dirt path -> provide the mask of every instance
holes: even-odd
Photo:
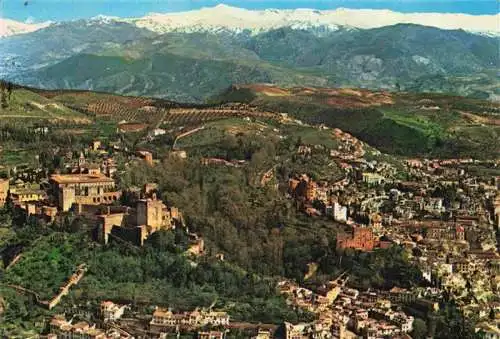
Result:
[[[500,119],[491,118],[474,114],[468,112],[460,111],[459,112],[460,114],[469,121],[473,123],[477,123],[491,125],[500,126]]]
[[[201,126],[201,127],[196,128],[181,134],[178,136],[176,138],[172,146],[173,150],[175,150],[177,149],[176,144],[179,139],[183,138],[195,133],[204,129],[205,129],[205,126]]]

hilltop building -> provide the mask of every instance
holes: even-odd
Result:
[[[303,175],[300,179],[293,178],[289,180],[289,192],[295,199],[300,200],[306,202],[310,202],[314,201],[317,197],[317,183],[310,179],[307,175]]]
[[[190,237],[193,237],[190,240],[191,243],[188,248],[187,253],[193,256],[200,256],[204,254],[205,250],[204,242],[203,238],[200,237],[194,234]]]
[[[410,230],[421,233],[423,234],[425,239],[436,240],[465,241],[465,229],[462,223],[454,222],[445,222],[438,220],[432,220],[428,221],[416,221],[408,222],[404,223],[397,227],[397,231],[404,232]]]
[[[347,220],[347,207],[343,206],[336,202],[333,205],[333,218],[337,221],[342,222],[346,222]]]
[[[144,160],[148,166],[153,166],[153,155],[151,152],[147,151],[139,151],[137,152],[138,156],[139,156],[144,159]]]
[[[38,188],[10,188],[10,197],[14,203],[19,204],[29,202],[44,201],[47,197],[46,192]]]
[[[371,186],[379,185],[383,183],[385,180],[386,179],[382,176],[376,173],[366,172],[367,173],[362,173],[362,181],[368,185]]]
[[[371,228],[367,227],[355,227],[352,234],[344,235],[339,235],[337,238],[337,248],[343,249],[350,248],[359,250],[364,251],[371,251],[377,246],[377,242],[374,236]]]
[[[106,244],[109,240],[109,236],[115,236],[121,239],[129,241],[134,244],[142,246],[145,240],[152,234],[157,231],[165,229],[166,230],[175,228],[176,222],[180,223],[182,217],[178,209],[174,207],[169,208],[161,200],[157,199],[153,192],[152,198],[138,200],[136,209],[126,208],[128,207],[115,208],[112,212],[110,208],[104,213],[101,213],[97,218],[97,238],[99,242]]]
[[[169,229],[174,227],[173,219],[176,219],[178,216],[178,210],[175,208],[169,209],[161,200],[157,199],[156,194],[152,193],[152,198],[139,200],[137,207],[137,225],[146,225],[151,233],[161,229]]]
[[[20,202],[14,201],[14,207],[27,216],[32,216],[38,219],[38,220],[42,220],[46,222],[51,223],[56,219],[57,213],[57,207],[46,205],[42,203],[34,201]]]
[[[266,329],[259,329],[257,333],[252,339],[271,339],[272,335],[271,331]]]
[[[63,211],[69,211],[73,204],[97,205],[104,204],[110,204],[116,201],[120,198],[120,192],[116,190],[114,180],[99,173],[93,174],[69,174],[63,175],[61,174],[51,175],[50,182],[53,195],[57,198],[59,209]]]
[[[104,322],[112,321],[120,319],[123,315],[126,308],[126,306],[124,305],[119,305],[114,303],[110,301],[102,301],[100,307],[100,313],[101,317]]]
[[[197,338],[200,339],[222,339],[225,337],[225,333],[221,331],[204,331],[202,332],[198,332],[198,334]]]

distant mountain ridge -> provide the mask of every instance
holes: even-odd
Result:
[[[500,99],[500,88],[497,77],[500,38],[474,34],[461,30],[448,30],[413,24],[399,24],[369,29],[363,29],[346,26],[316,27],[282,27],[259,32],[224,29],[191,32],[175,31],[161,34],[139,25],[132,18],[126,22],[121,19],[100,16],[92,19],[58,23],[30,33],[0,39],[0,77],[22,84],[49,88],[86,89],[132,95],[151,96],[185,102],[202,102],[234,83],[269,83],[284,86],[356,87],[396,91],[443,92],[493,100]],[[231,7],[217,6],[217,10],[234,11]],[[281,11],[267,13],[281,18]]]
[[[132,24],[121,22],[109,22],[93,20],[78,20],[54,24],[30,33],[12,36],[0,40],[0,77],[6,77],[22,73],[29,69],[39,69],[56,63],[79,53],[94,53],[111,46],[122,46],[127,42],[155,36],[157,35],[149,30],[138,28]]]
[[[44,28],[50,25],[50,22],[42,23],[25,23],[12,20],[4,18],[0,18],[0,38],[33,32],[40,29]]]
[[[376,28],[403,23],[410,24],[416,24],[444,29],[461,29],[471,32],[498,35],[500,31],[498,24],[500,20],[500,14],[494,15],[482,15],[478,16],[465,14],[437,13],[401,13],[388,10],[360,9],[352,9],[340,8],[333,10],[299,9],[281,9],[249,10],[220,4],[216,6],[193,11],[161,14],[155,13],[139,18],[129,20],[137,25],[159,33],[178,31],[188,32],[205,31],[211,32],[223,29],[239,32],[247,30],[256,34],[284,27],[290,27],[296,29],[324,28],[328,30],[334,30],[340,27],[360,28],[365,29]]]
[[[124,18],[100,15],[88,21],[99,21],[107,23],[116,22],[126,22],[157,33],[182,32],[188,33],[199,32],[206,32],[217,33],[223,31],[228,31],[236,33],[248,32],[256,34],[285,27],[322,32],[336,31],[339,27],[367,29],[376,28],[398,24],[415,24],[451,30],[462,29],[469,32],[496,36],[500,35],[500,14],[492,15],[477,15],[446,13],[403,13],[387,10],[338,8],[334,10],[321,10],[301,8],[297,9],[277,9],[251,10],[220,4],[214,7],[204,7],[200,9],[183,12],[163,13],[153,13],[137,18]],[[30,25],[6,19],[0,19],[0,27],[8,28],[0,30],[0,37],[8,36],[33,31],[42,28],[47,24],[36,24]],[[16,25],[20,27],[9,29]]]

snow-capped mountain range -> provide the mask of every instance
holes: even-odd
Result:
[[[88,23],[101,21],[107,23],[118,21],[132,23],[139,27],[159,33],[165,33],[175,31],[188,32],[207,31],[211,32],[226,31],[239,32],[246,31],[255,34],[282,27],[291,27],[297,29],[320,29],[328,31],[335,30],[340,27],[368,29],[403,23],[417,24],[444,29],[462,29],[473,33],[500,36],[500,14],[492,15],[479,15],[440,13],[401,13],[388,10],[356,9],[348,9],[342,8],[331,10],[298,9],[286,10],[267,9],[263,10],[250,10],[223,5],[184,12],[164,13],[152,13],[140,18],[125,18],[98,16]],[[47,26],[50,23],[34,24],[22,23],[7,19],[0,19],[0,37],[31,32]]]
[[[400,13],[387,10],[357,9],[349,9],[341,8],[333,10],[296,9],[290,10],[277,10],[273,9],[261,10],[250,10],[223,5],[193,11],[162,14],[154,13],[141,18],[128,20],[139,26],[161,33],[172,31],[179,31],[219,30],[223,29],[237,31],[249,30],[254,33],[258,33],[282,27],[303,28],[326,27],[333,30],[340,26],[366,29],[380,27],[402,23],[409,23],[446,29],[461,29],[475,33],[500,34],[500,14],[494,15],[483,15],[479,16],[463,14],[429,13]]]

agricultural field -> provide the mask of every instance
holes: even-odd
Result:
[[[136,121],[149,120],[156,117],[158,110],[156,107],[152,106],[154,100],[138,98],[129,98],[110,95],[90,93],[88,96],[78,95],[74,96],[67,94],[55,98],[58,100],[62,100],[69,105],[73,105],[79,109],[98,119],[108,119],[116,121]],[[72,102],[73,98],[77,99]]]
[[[470,157],[486,158],[500,156],[500,137],[498,133],[500,122],[500,104],[487,101],[437,94],[417,94],[349,89],[297,88],[283,89],[268,85],[232,86],[226,93],[213,98],[212,102],[227,102],[237,98],[263,111],[286,113],[291,117],[312,124],[324,124],[330,127],[338,127],[386,153],[405,156]]]
[[[214,122],[209,122],[200,126],[201,129],[194,133],[182,138],[178,138],[177,145],[176,143],[177,148],[182,148],[197,147],[222,142],[225,136],[231,135],[234,136],[242,136],[265,135],[273,132],[268,130],[270,127],[262,123],[256,122],[246,121],[242,119],[230,118]]]
[[[328,149],[336,149],[340,144],[334,135],[332,129],[321,129],[313,127],[289,123],[285,124],[280,124],[273,121],[250,119],[246,120],[233,117],[205,123],[191,130],[196,132],[186,136],[178,138],[176,144],[176,148],[181,149],[196,148],[215,144],[227,141],[231,137],[242,137],[269,138],[270,141],[274,139],[284,139],[289,138],[297,141],[302,144],[323,146]]]
[[[488,157],[500,155],[499,143],[500,105],[492,102],[437,94],[415,94],[343,88],[333,89],[305,87],[285,89],[267,85],[232,86],[224,93],[213,98],[205,105],[185,105],[160,99],[133,97],[82,91],[49,91],[18,88],[13,93],[10,107],[0,113],[5,117],[30,118],[30,122],[40,119],[56,124],[73,124],[68,130],[69,134],[109,138],[115,136],[118,122],[140,123],[148,125],[147,130],[159,127],[169,130],[180,128],[188,129],[213,122],[245,118],[258,119],[273,124],[287,120],[298,119],[307,124],[339,128],[387,154],[406,156],[451,157]],[[289,124],[282,133],[299,136],[307,143],[320,144],[328,148],[335,148],[336,144],[327,131],[309,130],[303,126],[298,130],[297,124]],[[82,124],[95,123],[90,127],[82,129]]]
[[[340,144],[333,134],[331,129],[324,130],[312,127],[296,125],[292,124],[282,125],[281,129],[285,135],[291,135],[300,138],[300,142],[309,145],[321,145],[329,149],[337,149]]]
[[[278,119],[278,115],[268,112],[250,111],[227,108],[209,107],[202,107],[198,108],[173,108],[166,114],[163,120],[165,124],[174,126],[183,125],[190,125],[209,121],[232,118],[230,117],[243,118],[248,117],[260,119]]]
[[[87,115],[92,118],[115,121],[152,121],[156,119],[161,110],[157,106],[160,100],[140,97],[129,97],[111,94],[86,91],[54,91],[36,90],[40,95],[72,108]],[[161,101],[165,106],[169,102]]]
[[[250,160],[251,156],[256,150],[266,143],[273,144],[279,142],[279,137],[273,127],[262,122],[256,121],[251,121],[235,118],[231,118],[199,124],[177,136],[174,148],[188,151],[191,155],[195,154],[204,157],[219,157],[228,160]]]
[[[83,114],[73,110],[58,102],[44,97],[28,90],[20,88],[13,90],[7,102],[7,107],[0,109],[0,116],[3,121],[21,120],[28,123],[32,123],[35,121],[48,121],[52,123],[90,123],[91,121],[88,117]]]
[[[56,91],[34,90],[40,95],[65,105],[85,114],[90,118],[111,122],[134,122],[150,124],[152,126],[158,126],[162,124],[168,126],[175,126],[197,124],[197,123],[233,117],[242,117],[249,116],[261,118],[270,118],[275,119],[277,115],[264,112],[250,112],[242,110],[229,108],[222,108],[215,105],[198,105],[182,104],[160,99],[142,97],[124,96],[106,93],[101,93],[82,91]]]

